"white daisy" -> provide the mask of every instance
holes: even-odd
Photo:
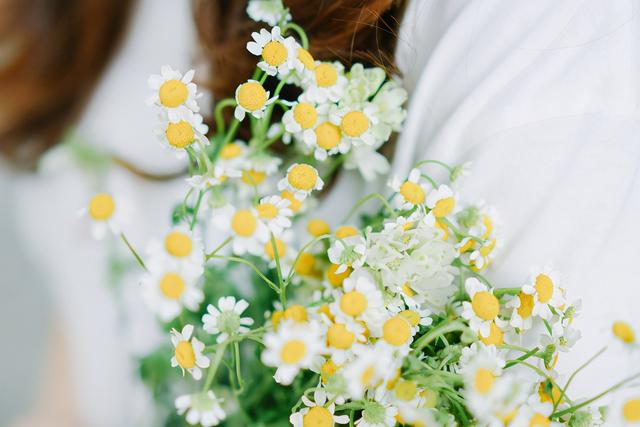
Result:
[[[194,142],[199,141],[203,144],[208,144],[209,142],[205,135],[208,131],[208,127],[204,122],[203,117],[199,114],[186,109],[177,113],[177,120],[173,122],[169,120],[165,112],[159,115],[160,123],[155,132],[158,138],[164,146],[176,152],[176,155],[180,158],[184,157],[185,153],[184,149],[192,145]]]
[[[218,309],[210,303],[207,307],[207,313],[202,317],[203,327],[205,331],[213,335],[218,334],[217,341],[219,343],[226,341],[231,335],[246,333],[250,329],[246,326],[251,326],[254,322],[252,318],[246,317],[241,317],[242,313],[245,311],[249,304],[244,299],[237,300],[232,296],[218,298]]]
[[[315,134],[314,130],[318,122],[318,117],[322,114],[315,103],[302,101],[296,102],[289,110],[284,113],[282,120],[286,133],[284,139],[288,139],[292,135],[296,140],[305,142],[309,145],[313,143],[315,139]]]
[[[189,185],[191,187],[198,190],[206,190],[210,188],[221,184],[225,182],[227,178],[232,178],[239,177],[243,174],[238,170],[226,169],[221,165],[217,164],[201,175],[194,175],[186,179],[186,181]]]
[[[201,353],[206,345],[194,337],[192,337],[194,326],[189,324],[184,326],[181,333],[174,329],[171,330],[171,339],[172,343],[175,348],[175,353],[171,360],[171,367],[180,367],[183,373],[186,371],[190,373],[196,381],[202,377],[202,369],[208,368],[210,364],[210,360]]]
[[[186,415],[185,419],[191,425],[195,425],[200,424],[204,427],[211,427],[219,424],[227,416],[220,405],[221,402],[212,391],[205,392],[179,396],[175,401],[176,410],[179,415]]]
[[[174,228],[166,234],[163,240],[154,240],[149,243],[147,250],[149,254],[147,264],[150,270],[162,270],[167,260],[176,261],[198,272],[202,272],[204,264],[204,250],[201,239],[198,233],[191,231],[188,227],[181,225]]]
[[[347,323],[363,321],[373,336],[380,336],[382,332],[382,325],[385,320],[385,312],[382,294],[368,273],[363,270],[355,270],[349,277],[345,279],[342,285],[342,289],[334,291],[335,301],[330,304],[331,313],[335,316],[336,320]]]
[[[534,394],[527,400],[526,404],[520,406],[518,410],[517,414],[509,426],[520,427],[558,427],[562,424],[551,421],[549,418],[553,411],[553,404],[549,402],[541,402],[540,398],[538,394]]]
[[[293,212],[289,207],[291,203],[289,200],[281,198],[280,196],[269,196],[261,199],[256,208],[259,217],[274,235],[278,236],[282,233],[284,229],[291,227],[292,223],[290,218],[293,216]]]
[[[351,145],[358,146],[364,145],[371,147],[378,145],[379,142],[386,141],[389,135],[385,132],[381,134],[378,126],[379,120],[377,113],[377,107],[371,103],[364,103],[358,108],[350,108],[344,107],[337,111],[332,119],[339,124],[339,128],[343,139]]]
[[[366,242],[363,237],[358,235],[341,238],[336,238],[332,243],[327,252],[330,262],[339,266],[335,274],[340,274],[347,270],[347,268],[358,268],[362,266],[366,259]]]
[[[617,392],[612,403],[606,412],[606,419],[605,426],[616,427],[635,427],[640,426],[640,390],[637,388],[631,388]]]
[[[401,181],[398,177],[394,177],[389,185],[394,192],[398,193],[394,200],[396,207],[403,209],[410,209],[414,207],[423,205],[425,202],[428,189],[427,184],[421,177],[421,171],[415,167],[411,171],[406,181]]]
[[[86,206],[78,211],[78,216],[87,216],[91,221],[91,231],[94,238],[100,240],[104,238],[109,230],[117,235],[120,232],[121,210],[117,204],[115,199],[110,193],[97,193],[91,197]]]
[[[291,16],[288,9],[283,4],[283,0],[250,0],[248,3],[246,12],[251,19],[257,22],[265,22],[271,26],[274,26],[278,24],[283,24],[291,20]]]
[[[344,94],[347,83],[347,79],[344,74],[344,66],[338,62],[316,62],[315,68],[307,76],[303,84],[305,87],[305,95],[308,100],[318,103],[335,102],[339,101]]]
[[[216,164],[227,170],[235,170],[240,171],[245,169],[247,161],[246,157],[249,151],[246,143],[240,140],[235,141],[227,144],[220,149],[219,155]]]
[[[494,250],[496,247],[497,240],[494,238],[489,240],[484,241],[482,245],[477,249],[472,252],[469,257],[469,263],[476,271],[480,271],[486,269],[491,262],[495,254]]]
[[[372,390],[386,383],[396,375],[396,370],[402,362],[401,358],[394,358],[389,347],[379,343],[371,345],[356,345],[354,349],[355,358],[347,364],[340,370],[340,374],[344,377],[348,393],[354,399],[361,399],[367,390]]]
[[[334,323],[330,323],[327,329],[327,347],[333,361],[339,365],[343,364],[352,354],[352,349],[355,344],[366,341],[365,334],[365,328],[361,324],[354,322],[348,322],[342,323],[338,321]]]
[[[562,288],[560,287],[559,276],[557,273],[547,268],[532,277],[531,281],[532,285],[523,286],[523,291],[534,296],[534,306],[532,312],[533,315],[542,317],[547,320],[553,315],[552,309],[557,310],[566,302],[564,296]]]
[[[248,81],[238,86],[235,93],[235,97],[237,104],[234,112],[234,116],[237,120],[242,121],[247,113],[258,119],[263,117],[267,106],[275,101],[277,97],[269,98],[270,93],[264,89],[261,83],[255,80],[248,80]]]
[[[633,327],[627,322],[620,320],[612,322],[611,331],[615,338],[626,345],[631,346],[635,345],[636,341],[636,334]]]
[[[266,225],[260,219],[255,209],[237,209],[233,208],[233,212],[224,211],[225,214],[231,214],[215,222],[224,231],[230,231],[233,237],[232,244],[233,253],[240,255],[248,253],[255,255],[261,255],[263,251],[264,245],[269,239],[269,231]]]
[[[159,75],[154,74],[149,77],[148,84],[154,93],[147,99],[148,104],[155,104],[165,109],[171,122],[178,122],[180,118],[180,112],[185,108],[195,112],[199,112],[199,107],[196,101],[201,95],[197,93],[197,86],[192,82],[195,72],[194,70],[189,70],[183,75],[178,71],[173,69],[167,65],[163,65]]]
[[[294,427],[302,427],[311,425],[316,426],[321,426],[339,424],[349,424],[349,415],[335,415],[335,403],[332,402],[327,405],[327,393],[323,390],[315,389],[313,401],[303,395],[301,399],[306,407],[292,414],[289,419],[291,423]]]
[[[263,70],[267,74],[273,76],[277,74],[281,76],[286,76],[294,67],[294,62],[296,58],[297,44],[293,37],[282,38],[280,27],[274,26],[270,32],[264,28],[257,32],[251,34],[253,41],[248,42],[246,46],[248,51],[256,56],[261,56],[262,60],[258,63],[258,67]]]
[[[447,185],[442,184],[436,189],[434,189],[429,192],[426,198],[425,203],[431,211],[430,213],[437,218],[445,217],[449,215],[454,211],[456,202],[453,192]]]
[[[299,200],[304,200],[313,190],[321,190],[325,184],[320,177],[317,170],[313,166],[303,163],[294,163],[288,168],[286,176],[278,182],[278,190],[282,191],[285,190],[290,191]]]
[[[467,278],[465,282],[465,289],[471,300],[463,302],[463,308],[462,317],[468,320],[470,328],[475,332],[479,333],[483,337],[488,337],[490,333],[490,328],[492,323],[498,316],[500,309],[500,304],[498,298],[493,295],[493,291],[488,289],[486,285],[482,283],[476,278]]]
[[[528,288],[526,292],[523,288],[519,294],[514,296],[507,302],[505,306],[512,309],[511,317],[509,323],[514,327],[524,331],[531,329],[533,325],[533,318],[534,296],[528,292],[532,291]]]

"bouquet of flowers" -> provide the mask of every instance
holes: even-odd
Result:
[[[371,194],[356,202],[346,218],[318,218],[313,215],[324,186],[342,169],[357,169],[367,181],[389,171],[389,163],[378,151],[402,126],[407,93],[380,68],[316,61],[309,52],[307,37],[279,1],[250,1],[249,16],[273,26],[252,34],[246,48],[258,61],[253,77],[237,87],[235,98],[219,101],[214,108],[215,132],[210,135],[197,105],[200,96],[191,71],[184,74],[167,66],[148,80],[153,93],[150,101],[160,112],[158,135],[162,144],[188,160],[189,170],[184,199],[172,213],[173,227],[141,256],[118,227],[118,196],[100,192],[89,201],[86,211],[98,231],[116,230],[144,270],[140,290],[167,332],[167,344],[142,360],[140,371],[160,405],[170,409],[163,416],[166,425],[213,425],[376,426],[507,426],[518,427],[632,425],[640,421],[640,391],[619,391],[638,374],[587,400],[574,400],[570,386],[582,366],[566,379],[553,370],[560,353],[568,351],[581,335],[571,325],[581,305],[568,299],[559,274],[548,268],[539,269],[518,287],[497,287],[483,275],[500,244],[495,212],[487,206],[466,203],[455,194],[455,182],[468,172],[465,165],[451,166],[435,160],[418,161],[407,177],[392,178],[388,195]],[[614,335],[628,346],[636,346],[633,328],[619,321],[613,327]],[[617,399],[608,410],[596,406],[600,397],[615,390]],[[236,138],[241,123],[251,130],[247,142]],[[379,210],[357,216],[364,204],[378,203]],[[299,89],[294,100],[281,95],[284,87]],[[444,170],[447,182],[436,181],[433,168]],[[225,108],[233,108],[233,120],[225,121]]]

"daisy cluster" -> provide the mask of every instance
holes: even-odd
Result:
[[[270,425],[287,420],[294,426],[481,426],[540,427],[555,426],[640,425],[640,393],[636,388],[619,391],[605,418],[595,400],[573,400],[569,388],[574,376],[566,378],[555,370],[557,362],[581,336],[572,325],[581,305],[568,299],[561,274],[548,267],[536,269],[517,287],[497,287],[485,275],[501,245],[498,214],[483,203],[466,204],[456,192],[455,182],[468,171],[466,165],[452,167],[436,160],[419,161],[407,175],[390,178],[385,194],[371,194],[358,201],[345,219],[313,217],[316,196],[340,167],[359,170],[366,181],[388,173],[390,163],[378,151],[404,123],[407,93],[380,68],[356,64],[347,70],[340,62],[314,60],[304,30],[295,24],[281,0],[251,0],[247,12],[252,19],[270,26],[252,34],[245,49],[257,58],[254,76],[238,85],[233,98],[219,100],[213,109],[214,133],[203,123],[193,69],[183,74],[167,66],[149,79],[150,103],[159,110],[158,136],[161,144],[187,160],[186,198],[172,211],[173,225],[138,254],[121,231],[121,203],[108,193],[93,195],[83,212],[91,219],[98,238],[110,229],[120,236],[144,271],[139,283],[143,299],[163,324],[168,335],[166,365],[190,380],[175,384],[174,377],[155,367],[152,376],[166,378],[177,415],[192,425]],[[630,324],[616,320],[611,331],[621,344],[630,349],[636,348],[636,336]],[[376,214],[354,219],[362,205],[373,200],[382,205]],[[237,137],[241,125],[251,130],[247,141]],[[231,120],[225,120],[224,108],[232,109]],[[254,411],[263,404],[276,410]],[[284,99],[283,88],[296,95]],[[610,391],[621,390],[622,382]]]

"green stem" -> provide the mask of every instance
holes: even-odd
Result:
[[[496,297],[499,297],[503,295],[519,295],[522,290],[521,288],[515,287],[513,288],[495,288],[493,292]]]
[[[286,307],[286,286],[283,277],[280,263],[280,259],[278,251],[277,244],[274,234],[270,232],[270,239],[276,265],[276,269],[279,285],[279,292],[278,290],[283,311]]]
[[[219,347],[216,352],[214,356],[214,360],[209,368],[206,381],[203,388],[203,392],[210,390],[212,384],[216,373],[222,360],[228,344],[228,341],[224,341]]]
[[[436,164],[441,166],[448,170],[451,174],[453,172],[453,168],[451,167],[447,164],[443,162],[436,160],[424,160],[419,162],[414,165],[414,168],[418,168],[426,164]]]
[[[234,98],[226,98],[217,103],[214,111],[214,115],[216,124],[216,132],[219,134],[225,134],[225,123],[222,114],[223,109],[230,106],[236,106],[237,104]]]
[[[346,223],[364,204],[370,200],[375,199],[380,200],[385,207],[391,212],[389,213],[394,213],[394,210],[385,197],[378,193],[373,193],[364,197],[357,202],[349,212],[345,218],[343,219],[342,223]]]
[[[219,245],[210,252],[209,254],[205,255],[205,260],[208,260],[214,256],[223,248],[229,243],[233,240],[233,236],[231,236],[226,239]]]
[[[298,253],[290,270],[287,276],[286,281],[287,287],[290,282],[295,272],[295,267],[301,256],[306,250],[314,244],[322,240],[329,239],[332,237],[330,234],[327,234],[316,237],[302,247]]]
[[[554,401],[554,406],[553,410],[555,411],[558,405],[566,394],[566,392],[576,376],[581,371],[593,362],[597,358],[601,355],[606,351],[607,347],[604,347],[583,364],[580,366],[572,373],[564,387],[561,389],[561,393],[559,398],[555,403]]]
[[[121,238],[140,266],[146,271],[147,271],[147,269],[142,259],[135,250],[126,237],[123,231],[119,234]]]
[[[414,347],[416,351],[420,351],[429,344],[440,336],[448,333],[460,331],[460,332],[464,331],[468,329],[466,325],[459,321],[454,321],[450,323],[446,323],[431,330],[431,331],[424,335],[416,341]]]
[[[226,256],[214,255],[210,258],[225,260],[240,263],[248,266],[253,269],[256,274],[270,287],[276,292],[279,292],[279,287],[272,281],[263,274],[258,267],[249,261],[242,258],[231,256]]]
[[[192,217],[192,219],[190,225],[190,230],[193,230],[195,226],[197,219],[198,214],[204,194],[204,191],[200,190],[202,191],[199,191],[198,196]]]
[[[303,28],[298,25],[294,23],[288,23],[284,28],[284,32],[285,34],[288,29],[290,29],[296,32],[300,39],[301,44],[304,49],[308,49],[309,45],[308,37],[307,37],[306,33]]]

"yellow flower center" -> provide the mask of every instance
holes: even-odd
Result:
[[[623,417],[626,421],[633,422],[640,422],[640,399],[631,399],[626,402],[623,406]]]
[[[315,69],[315,74],[317,85],[321,87],[328,87],[332,86],[337,83],[338,78],[338,74],[336,68],[332,64],[325,63],[318,65]]]
[[[279,259],[282,259],[286,251],[287,247],[286,243],[279,239],[275,239],[277,253]],[[265,252],[270,259],[275,260],[275,256],[272,243],[271,241],[268,241],[264,247]]]
[[[420,315],[416,311],[410,310],[405,310],[399,313],[399,315],[403,317],[409,322],[411,326],[416,326],[419,324],[420,320]]]
[[[256,186],[261,184],[265,180],[266,176],[265,172],[257,171],[252,169],[250,170],[243,170],[241,179],[243,183],[252,186]]]
[[[314,237],[316,237],[330,233],[330,228],[329,224],[325,221],[320,219],[310,219],[307,225],[307,231]]]
[[[267,219],[271,219],[275,218],[278,214],[279,212],[278,208],[274,205],[270,203],[262,203],[257,206],[257,210],[259,217]]]
[[[449,197],[437,201],[437,202],[432,211],[433,215],[438,218],[444,217],[450,214],[453,210],[455,206],[455,200],[453,197]]]
[[[281,197],[284,199],[288,200],[290,203],[289,208],[294,212],[298,212],[302,207],[302,201],[295,198],[293,194],[286,190],[281,193]]]
[[[538,274],[535,280],[535,287],[538,296],[538,300],[542,303],[547,303],[551,299],[553,295],[554,287],[553,282],[550,277],[544,274]]]
[[[331,427],[334,425],[333,418],[331,412],[325,408],[320,406],[315,406],[310,408],[308,412],[303,416],[303,427]]]
[[[288,54],[286,47],[279,41],[269,41],[264,47],[262,51],[262,56],[265,62],[270,65],[276,67],[282,65],[286,61]]]
[[[407,401],[414,399],[417,393],[417,388],[416,384],[412,381],[403,380],[398,383],[395,388],[396,394],[397,397],[402,400]]]
[[[289,307],[284,313],[284,318],[288,320],[292,320],[298,323],[302,323],[306,322],[308,318],[306,309],[301,305],[297,304]]]
[[[368,302],[364,294],[356,290],[345,293],[342,297],[340,303],[340,307],[343,312],[350,316],[355,317],[359,315],[364,312],[368,305]]]
[[[237,94],[237,101],[241,107],[248,111],[256,111],[261,109],[266,104],[267,98],[267,93],[261,84],[257,82],[248,82],[241,85]]]
[[[357,137],[361,135],[368,130],[369,126],[369,121],[366,115],[359,111],[353,111],[346,114],[342,119],[341,123],[341,127],[343,132],[350,137]]]
[[[302,340],[294,339],[289,341],[282,347],[281,352],[281,358],[284,363],[289,364],[295,364],[301,361],[305,356],[307,351],[305,343]]]
[[[400,193],[404,198],[408,202],[415,205],[424,203],[425,197],[425,193],[421,186],[416,183],[410,181],[406,181],[401,185],[400,189]]]
[[[615,337],[628,344],[631,344],[635,342],[635,334],[632,328],[627,322],[617,321],[613,323],[612,331]]]
[[[411,336],[411,327],[409,321],[403,316],[398,315],[391,318],[384,323],[383,328],[383,337],[386,342],[392,345],[397,346],[405,344]]]
[[[482,291],[475,293],[472,299],[472,308],[476,315],[483,320],[491,320],[495,318],[498,314],[499,310],[499,301],[494,295],[487,291]]]
[[[329,378],[329,377],[333,376],[338,369],[338,367],[333,360],[330,359],[324,363],[321,367],[321,371],[322,381],[324,383],[326,383]]]
[[[330,308],[328,304],[324,304],[315,311],[319,314],[324,314],[329,320],[333,322],[335,319],[331,312]]]
[[[159,90],[159,98],[162,105],[169,108],[174,108],[183,104],[188,99],[188,90],[186,85],[181,80],[171,79],[173,80],[168,80],[162,84]]]
[[[351,267],[347,267],[345,271],[336,275],[336,272],[340,265],[335,264],[331,264],[327,271],[327,278],[330,284],[334,287],[340,287],[343,283],[346,278],[350,275],[352,271]]]
[[[306,69],[310,70],[314,70],[316,66],[315,61],[312,55],[305,49],[301,47],[297,49],[297,56],[298,60],[300,60]]]
[[[530,420],[529,427],[548,427],[551,425],[548,417],[542,414],[538,413],[535,413]]]
[[[341,349],[346,349],[350,348],[353,344],[355,340],[355,334],[349,331],[344,324],[334,323],[329,328],[327,332],[327,342],[330,347]]]
[[[92,197],[89,203],[88,210],[89,215],[93,220],[100,221],[109,220],[107,219],[111,218],[115,210],[115,203],[113,198],[108,194],[104,193],[100,193]]]
[[[186,234],[182,232],[178,231],[173,231],[168,234],[165,238],[165,247],[168,253],[174,257],[183,258],[188,256],[192,253],[193,245],[191,238]]]
[[[300,275],[306,276],[310,275],[314,272],[315,262],[316,260],[314,255],[308,252],[304,252],[300,254],[295,265],[295,272]]]
[[[165,135],[169,144],[175,148],[181,149],[186,147],[190,145],[194,140],[194,132],[193,128],[189,122],[183,120],[176,123],[169,123],[165,131]]]
[[[344,239],[349,237],[358,235],[359,233],[358,229],[352,226],[341,226],[337,229],[335,234],[337,238]]]
[[[403,293],[409,297],[413,297],[415,294],[415,292],[409,287],[408,283],[404,283],[406,284],[403,284],[402,289]]]
[[[185,369],[189,369],[193,368],[196,364],[196,359],[194,350],[192,344],[188,341],[180,341],[177,345],[175,349],[175,356],[178,363],[181,367]]]
[[[315,130],[317,145],[322,148],[326,150],[330,150],[335,147],[340,143],[341,135],[340,128],[337,126],[329,122],[324,122],[318,126]]]
[[[297,164],[287,173],[287,179],[290,185],[297,190],[306,191],[311,191],[316,185],[318,175],[316,169],[309,165],[305,164]]]
[[[222,148],[220,152],[220,157],[225,160],[229,160],[238,157],[242,153],[242,149],[240,145],[232,143],[229,143]]]
[[[252,212],[248,210],[239,210],[234,213],[231,222],[231,227],[236,234],[242,237],[248,237],[253,235],[257,228],[257,221]]]
[[[175,300],[179,299],[182,295],[184,291],[186,286],[184,281],[181,276],[175,273],[167,273],[160,279],[160,289],[163,295],[168,299]]]
[[[490,370],[483,368],[479,368],[476,372],[474,382],[474,386],[477,392],[483,395],[488,394],[491,390],[493,386],[495,380],[495,376]]]
[[[318,114],[316,109],[313,105],[309,103],[301,102],[296,105],[293,110],[293,117],[296,122],[300,125],[302,129],[308,129],[312,128],[315,124],[317,120]]]
[[[532,313],[534,305],[534,299],[533,295],[529,295],[521,291],[519,295],[520,305],[517,310],[518,315],[524,319],[526,319],[530,317]]]
[[[501,329],[497,326],[495,322],[491,322],[489,336],[483,337],[479,334],[480,340],[486,345],[502,345],[504,342],[504,335]]]

